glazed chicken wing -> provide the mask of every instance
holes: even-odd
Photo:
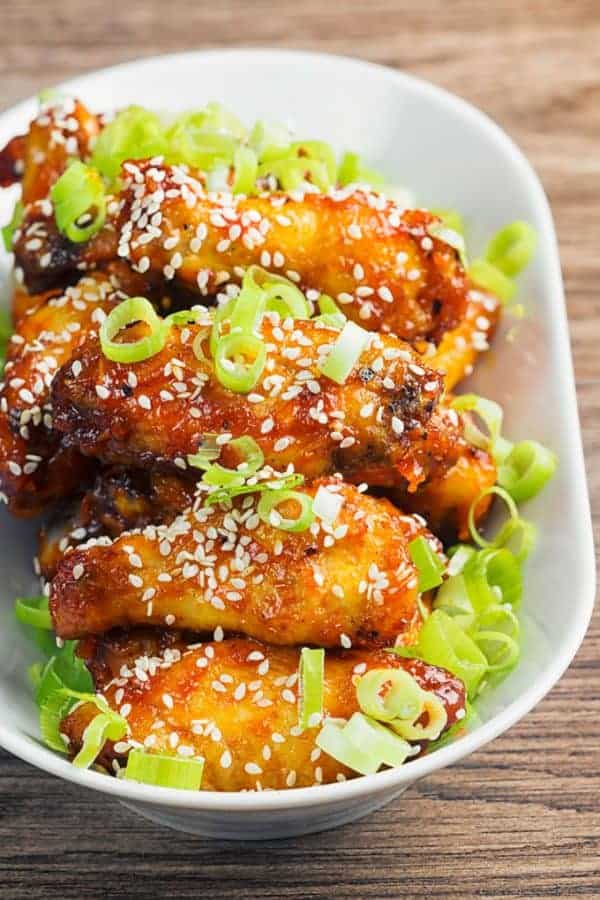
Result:
[[[27,134],[13,139],[0,151],[0,188],[21,180],[22,184],[22,202],[26,205],[47,197],[52,186],[64,171],[69,161],[74,158],[84,158],[88,156],[94,139],[100,131],[99,118],[89,112],[83,104],[70,98],[65,98],[55,103],[43,106],[31,124]]]
[[[48,503],[71,492],[90,465],[82,459],[78,461],[75,447],[61,448],[58,435],[53,429],[50,389],[55,374],[91,335],[96,333],[107,312],[126,296],[123,284],[130,290],[145,285],[145,280],[119,263],[108,267],[107,271],[95,271],[81,278],[78,284],[59,293],[52,292],[41,297],[29,297],[10,340],[3,383],[0,389],[0,493],[16,515],[36,514]]]
[[[392,202],[364,190],[338,190],[327,195],[317,194],[246,197],[207,193],[200,174],[192,176],[183,167],[159,165],[151,161],[124,164],[125,185],[117,217],[88,244],[72,245],[58,234],[50,221],[40,225],[33,212],[28,227],[38,224],[47,234],[45,250],[50,264],[40,272],[38,255],[29,253],[22,239],[17,241],[16,254],[28,284],[47,286],[74,266],[87,267],[104,263],[118,254],[143,273],[150,272],[198,290],[204,297],[215,293],[224,283],[239,281],[246,267],[256,263],[286,276],[303,287],[332,295],[348,316],[370,330],[394,333],[410,342],[427,341],[436,346],[446,337],[443,353],[446,368],[451,369],[448,385],[453,385],[480,349],[484,349],[497,317],[498,305],[493,297],[486,300],[486,315],[480,314],[478,326],[473,325],[473,290],[455,249],[434,235],[439,220],[428,211],[400,211]],[[453,366],[446,358],[451,351]]]
[[[425,530],[414,518],[402,515],[389,501],[368,497],[336,478],[322,484],[342,506],[332,527],[316,518],[309,530],[289,533],[262,521],[257,512],[258,496],[248,495],[231,509],[195,506],[166,525],[123,534],[114,542],[100,542],[68,552],[53,581],[50,606],[56,633],[64,639],[99,633],[114,627],[141,624],[167,625],[207,633],[219,627],[276,644],[314,644],[325,646],[393,642],[400,633],[410,641],[420,624],[417,571],[408,553],[408,544]],[[319,484],[301,490],[312,498]],[[290,516],[297,501],[287,501]],[[278,508],[285,515],[285,503]]]
[[[343,780],[357,775],[317,747],[318,726],[302,731],[298,726],[298,675],[299,653],[298,649],[269,647],[251,640],[235,639],[188,646],[180,640],[161,648],[158,641],[133,635],[85,642],[81,652],[91,660],[91,669],[115,676],[109,683],[98,682],[110,706],[127,720],[130,732],[121,742],[106,744],[98,762],[114,772],[125,763],[130,747],[141,746],[152,752],[205,759],[202,790],[228,791],[293,788]],[[354,680],[372,668],[401,668],[409,672],[424,690],[435,693],[445,706],[448,727],[464,716],[465,698],[463,683],[445,670],[414,659],[403,659],[385,651],[357,650],[325,654],[324,715],[345,720],[358,710]],[[93,705],[83,703],[62,721],[61,732],[67,737],[71,755],[80,749],[84,729],[98,711]]]
[[[0,396],[0,489],[11,510],[17,514],[35,513],[53,498],[70,492],[76,483],[62,465],[56,475],[51,472],[52,458],[60,449],[52,428],[52,417],[49,396],[51,382],[59,368],[98,325],[101,316],[116,302],[114,286],[104,273],[96,272],[80,281],[76,287],[69,288],[59,296],[53,296],[20,318],[15,333],[11,338]],[[61,488],[61,478],[64,473],[67,477]],[[74,458],[72,447],[68,456]]]
[[[106,359],[96,338],[88,342],[71,365],[64,367],[54,380],[52,394],[55,427],[85,452],[107,462],[137,466],[169,464],[185,472],[187,455],[195,453],[207,434],[253,437],[261,447],[267,463],[280,470],[291,464],[309,479],[341,470],[351,481],[380,484],[421,483],[426,462],[412,433],[429,419],[442,388],[441,376],[418,365],[409,347],[391,335],[375,335],[342,386],[323,375],[318,368],[340,333],[313,320],[288,321],[281,327],[278,317],[266,316],[262,330],[268,353],[263,373],[254,390],[247,395],[229,391],[219,380],[205,340],[200,360],[194,349],[209,329],[201,324],[173,327],[163,350],[140,364],[124,365]]]

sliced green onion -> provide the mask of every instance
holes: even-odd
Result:
[[[256,155],[254,151],[248,147],[240,146],[235,152],[233,162],[235,173],[232,188],[232,193],[249,195],[253,193],[258,172],[258,163]]]
[[[471,545],[459,544],[447,549],[446,554],[449,559],[449,563],[447,567],[447,572],[450,577],[461,573],[469,559],[477,552]]]
[[[433,551],[425,537],[419,536],[410,543],[408,547],[410,556],[419,573],[419,578],[418,589],[421,594],[428,591],[442,583],[442,575],[445,570],[445,564],[437,553]]]
[[[15,602],[15,613],[17,620],[23,624],[32,626],[39,629],[52,630],[52,622],[48,606],[48,598],[43,596],[34,596],[36,597],[17,598]]]
[[[133,749],[128,753],[127,764],[122,777],[131,780],[162,787],[196,791],[200,789],[203,776],[204,760],[199,758],[193,759],[186,759],[145,752],[139,749]]]
[[[78,160],[74,160],[51,188],[50,195],[53,203],[57,227],[72,242],[85,242],[103,227],[106,215],[106,201],[104,187],[100,173]],[[80,220],[85,216],[85,224]]]
[[[322,293],[317,301],[321,315],[315,316],[315,320],[323,322],[324,324],[337,329],[342,330],[347,320],[347,318],[337,305],[332,298]]]
[[[374,773],[380,768],[382,761],[378,755],[372,752],[368,746],[357,746],[348,736],[345,731],[345,727],[337,722],[331,720],[327,720],[315,740],[316,745],[327,754],[352,770],[364,775]]]
[[[254,333],[260,322],[266,306],[266,298],[263,290],[252,282],[245,275],[240,294],[234,299],[228,315],[230,326],[230,333]]]
[[[6,252],[9,253],[12,251],[12,247],[14,235],[24,218],[24,205],[19,201],[16,202],[10,221],[6,225],[1,228],[0,232]]]
[[[337,182],[342,187],[353,183],[367,184],[375,187],[384,185],[384,177],[375,171],[364,166],[359,155],[352,152],[345,152],[341,159],[337,175]]]
[[[274,160],[260,164],[258,171],[258,178],[274,176],[283,191],[291,191],[304,188],[307,183],[314,185],[321,191],[325,191],[331,186],[327,166],[323,161],[309,158],[287,158]]]
[[[488,662],[488,672],[493,673],[505,672],[516,664],[519,658],[519,643],[513,638],[501,631],[479,631],[474,635],[474,639],[480,649],[484,654]]]
[[[327,142],[312,140],[304,141],[293,142],[290,147],[290,152],[295,156],[302,161],[309,159],[319,161],[324,164],[327,173],[328,187],[335,184],[337,165],[335,154],[331,146]]]
[[[215,356],[215,372],[220,383],[228,389],[237,393],[249,393],[257,383],[263,371],[267,356],[266,346],[263,340],[253,334],[231,334],[220,339],[216,347]]]
[[[165,325],[172,326],[185,326],[191,324],[195,324],[199,323],[209,325],[211,321],[205,309],[195,309],[191,308],[177,311],[170,314],[163,319]]]
[[[278,123],[266,123],[262,121],[257,121],[253,128],[248,141],[249,146],[255,150],[261,162],[265,162],[274,159],[282,158],[289,152],[290,140],[290,132],[286,126]]]
[[[221,333],[221,325],[229,320],[236,303],[237,298],[232,298],[214,309],[212,316],[212,327],[210,337],[209,347],[211,355],[214,358],[216,354],[217,346],[223,335]]]
[[[458,574],[447,578],[438,591],[433,604],[434,609],[442,611],[453,618],[463,631],[469,631],[476,621],[476,614],[474,606],[471,600],[464,575]]]
[[[361,774],[374,774],[382,765],[399,766],[414,752],[411,745],[375,720],[360,713],[355,713],[348,722],[342,724],[336,720],[328,719],[316,738],[316,744],[327,754],[349,768]]]
[[[151,303],[143,297],[133,297],[125,300],[113,309],[103,322],[100,331],[100,340],[102,351],[107,358],[120,363],[137,363],[149,358],[160,352],[165,345],[169,328],[165,323],[156,313]],[[118,332],[127,326],[138,321],[144,321],[150,328],[150,334],[145,336],[134,342],[126,343],[118,343],[114,339]]]
[[[286,285],[279,283],[265,284],[266,309],[277,312],[284,319],[289,317],[297,319],[306,319],[310,317],[312,311],[306,298],[302,292],[293,284]]]
[[[493,590],[500,591],[502,602],[517,608],[522,597],[523,583],[521,568],[517,559],[511,551],[504,547],[495,549],[486,549],[478,552],[469,560],[462,573],[466,583],[466,587],[475,608],[480,611],[493,599],[498,599]]]
[[[40,708],[39,717],[39,723],[41,738],[46,745],[57,752],[66,753],[67,749],[66,743],[60,732],[60,725],[73,704],[74,700],[60,691],[56,691],[48,696]]]
[[[516,615],[513,610],[505,605],[496,604],[488,606],[478,617],[477,624],[475,631],[475,640],[479,632],[501,632],[517,642],[518,642],[520,634],[520,624]]]
[[[526,558],[532,548],[535,537],[535,525],[521,518],[515,502],[509,493],[501,487],[495,485],[482,491],[470,506],[468,516],[468,526],[473,542],[482,548],[497,548],[507,546],[515,537],[520,538],[518,552],[514,553],[516,559],[519,563]],[[480,502],[489,495],[494,495],[503,500],[506,505],[509,515],[509,519],[501,527],[492,540],[485,539],[478,530],[475,523],[475,513]]]
[[[530,262],[534,253],[537,239],[535,230],[528,223],[521,221],[516,221],[500,229],[490,241],[485,251],[485,260],[509,278],[517,276]]]
[[[80,750],[73,760],[73,765],[79,768],[88,768],[94,762],[101,751],[106,740],[117,741],[126,735],[128,728],[126,720],[112,711],[108,713],[101,713],[95,716],[85,729],[83,733],[83,743]]]
[[[445,227],[459,234],[464,240],[465,232],[465,227],[463,219],[460,213],[454,209],[446,209],[432,208],[431,212],[439,217]]]
[[[77,641],[66,641],[63,647],[59,649],[54,646],[54,655],[48,660],[41,673],[41,677],[37,686],[35,696],[36,702],[40,707],[50,695],[58,690],[70,689],[80,692],[91,692],[93,688],[92,678],[84,662],[75,654]],[[48,637],[48,632],[44,631],[44,636]]]
[[[102,129],[95,143],[91,164],[97,169],[110,181],[114,181],[118,176],[122,162],[128,159],[144,159],[165,154],[168,147],[162,122],[158,115],[138,106],[130,106],[121,112]]]
[[[506,303],[512,299],[516,291],[516,284],[502,272],[493,265],[484,259],[475,259],[471,263],[468,269],[469,278],[478,286],[494,295],[504,303]]]
[[[299,698],[299,726],[303,729],[314,727],[321,722],[323,711],[324,679],[324,667],[325,653],[324,649],[311,649],[305,647],[301,649],[299,672],[300,693]]]
[[[45,665],[43,662],[36,662],[29,666],[27,670],[28,679],[32,688],[36,692],[41,682],[43,672]]]
[[[351,373],[371,339],[371,334],[351,321],[347,321],[343,328],[332,349],[320,367],[321,372],[327,377],[339,384],[343,384]]]
[[[403,669],[385,668],[379,668],[370,670],[358,680],[356,691],[358,703],[363,712],[380,721],[390,722],[395,719],[405,719],[413,721],[420,716],[423,706],[423,691],[412,676]]]
[[[187,459],[188,465],[201,469],[209,469],[212,464],[220,457],[221,452],[221,448],[216,442],[218,434],[204,435],[203,442],[195,454],[188,454]]]
[[[244,436],[230,441],[228,446],[237,452],[242,458],[236,470],[224,467],[217,463],[212,464],[205,473],[202,479],[204,483],[219,487],[241,486],[245,480],[255,474],[264,464],[264,455],[260,447],[252,437]]]
[[[206,497],[203,505],[207,506],[222,503],[230,504],[233,499],[238,496],[254,493],[259,493],[277,491],[284,489],[292,490],[304,483],[304,477],[298,473],[294,473],[266,481],[254,484],[232,485],[225,487],[217,488]]]
[[[435,693],[423,691],[423,706],[419,717],[426,715],[426,723],[422,724],[415,719],[408,718],[404,720],[400,718],[392,720],[389,724],[393,731],[406,740],[434,740],[438,738],[447,724],[447,713],[443,702]]]
[[[476,644],[453,619],[441,610],[435,610],[424,624],[419,635],[418,648],[419,656],[427,662],[447,669],[463,681],[470,697],[474,697],[488,668],[487,659]]]
[[[384,725],[361,713],[354,713],[343,729],[345,735],[353,746],[364,748],[368,748],[368,752],[379,762],[378,768],[383,764],[393,767],[401,766],[414,751],[410,744]]]
[[[498,471],[498,482],[500,486],[507,490],[518,504],[536,496],[553,476],[557,465],[557,457],[553,452],[534,440],[526,440],[516,444],[502,462]]]
[[[263,522],[284,531],[293,532],[305,531],[314,521],[311,498],[306,494],[293,490],[268,490],[261,494],[257,508],[257,513]],[[296,518],[287,518],[282,516],[276,507],[285,502],[295,502],[300,508]]]
[[[502,437],[501,433],[503,417],[502,407],[497,403],[475,394],[465,394],[454,398],[451,405],[455,410],[474,412],[482,419],[488,430],[488,435],[483,434],[472,422],[465,422],[464,437],[473,445],[489,451],[493,456],[497,464],[503,461],[511,451],[513,446],[511,442]]]

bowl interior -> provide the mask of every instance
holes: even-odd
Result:
[[[337,149],[356,149],[393,183],[412,189],[418,205],[456,208],[464,215],[468,228],[468,246],[476,253],[499,226],[516,218],[528,220],[537,228],[540,243],[535,261],[521,281],[520,300],[527,306],[528,318],[516,324],[516,340],[506,340],[507,325],[479,366],[469,387],[502,403],[505,407],[507,435],[516,438],[533,437],[551,446],[561,458],[557,476],[543,495],[527,505],[526,515],[539,526],[539,542],[528,564],[523,612],[524,644],[521,664],[503,684],[483,694],[477,705],[481,721],[463,749],[472,749],[514,721],[545,693],[567,665],[583,637],[593,602],[594,570],[589,513],[578,426],[559,263],[552,222],[542,190],[532,170],[506,136],[481,114],[456,98],[409,77],[351,60],[274,51],[218,51],[149,60],[84,77],[65,87],[95,109],[114,109],[134,101],[159,110],[180,111],[215,99],[227,104],[248,124],[257,118],[291,121],[300,136],[328,139]],[[3,733],[15,751],[31,759],[33,744],[26,739],[37,736],[37,718],[27,682],[26,667],[38,656],[13,620],[12,607],[15,595],[37,591],[30,564],[34,548],[34,524],[13,521],[4,510],[0,511],[2,584],[0,588],[0,701]],[[36,108],[32,100],[0,116],[0,143],[25,126]],[[0,295],[6,301],[9,291],[9,257],[0,250]],[[410,763],[415,775],[450,760],[456,753],[440,751],[438,761]],[[15,191],[0,192],[0,224],[9,217]],[[50,751],[35,749],[37,764],[57,770]],[[397,772],[396,783],[408,776]]]

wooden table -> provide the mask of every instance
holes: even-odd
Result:
[[[567,675],[536,710],[507,734],[462,763],[413,787],[402,799],[360,823],[328,833],[259,846],[219,844],[172,833],[148,823],[118,805],[50,777],[5,754],[0,754],[0,894],[1,898],[241,897],[303,898],[466,897],[592,897],[600,895],[599,696],[600,620],[598,616]],[[554,209],[561,244],[592,499],[600,497],[600,254],[600,0],[466,0],[462,2],[387,0],[278,3],[274,0],[202,2],[181,0],[117,3],[112,0],[4,0],[0,17],[0,103],[5,107],[45,86],[84,71],[144,55],[209,46],[276,45],[345,53],[403,68],[460,94],[490,113],[521,145],[541,175]]]

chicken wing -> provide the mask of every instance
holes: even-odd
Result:
[[[27,134],[14,138],[0,152],[0,187],[22,180],[22,202],[26,205],[47,197],[52,186],[64,171],[70,159],[88,157],[93,141],[100,129],[99,119],[77,100],[62,97],[58,102],[43,106],[31,124]]]
[[[301,730],[298,726],[298,649],[269,647],[246,638],[188,645],[180,641],[162,641],[162,652],[157,638],[112,636],[81,647],[97,672],[102,661],[114,677],[111,682],[99,684],[110,706],[128,720],[129,736],[116,744],[107,742],[98,761],[111,771],[117,772],[133,746],[181,758],[201,757],[205,760],[202,790],[231,791],[292,788],[345,780],[356,774],[316,747],[317,727]],[[345,720],[358,710],[355,687],[356,677],[373,668],[404,669],[410,673],[424,690],[435,693],[445,705],[448,727],[464,717],[465,694],[462,682],[443,669],[430,666],[420,660],[400,658],[384,651],[357,650],[325,654],[324,715]],[[64,719],[60,730],[67,738],[72,756],[80,749],[84,730],[98,710],[92,704],[80,705]],[[425,744],[414,747],[417,753]]]
[[[58,436],[53,430],[50,397],[50,385],[58,369],[68,361],[90,334],[95,333],[107,311],[125,296],[119,285],[118,268],[112,267],[109,272],[97,271],[81,279],[77,285],[30,306],[29,312],[20,317],[10,341],[3,383],[0,389],[0,494],[15,514],[26,515],[38,512],[46,503],[70,492],[81,475],[82,467],[89,468],[89,463],[81,461],[71,478],[62,463],[65,458],[75,461],[75,449],[60,450]],[[56,455],[61,462],[56,475],[49,471],[49,460]],[[60,482],[65,474],[64,487]]]
[[[96,542],[67,553],[52,583],[50,606],[55,630],[62,639],[104,632],[112,627],[140,624],[169,625],[205,633],[219,627],[277,644],[314,644],[325,646],[393,642],[400,633],[410,641],[420,626],[418,576],[407,549],[412,539],[425,532],[422,525],[410,516],[404,516],[387,500],[368,497],[336,478],[320,483],[343,505],[332,527],[317,519],[307,531],[286,532],[260,520],[257,510],[258,496],[248,495],[231,509],[195,506],[164,526],[150,526],[142,532],[125,532],[116,541]],[[301,490],[312,498],[319,484]],[[296,501],[288,501],[291,516]]]
[[[318,366],[339,335],[337,331],[312,320],[299,320],[281,327],[277,317],[266,316],[261,327],[268,354],[263,374],[254,391],[246,396],[226,389],[215,375],[214,362],[208,351],[199,360],[194,348],[209,330],[202,324],[173,327],[163,350],[140,364],[124,365],[106,359],[96,338],[87,343],[71,366],[64,367],[54,380],[52,394],[55,427],[84,452],[108,462],[137,466],[169,464],[185,472],[187,455],[195,452],[206,434],[250,435],[259,443],[268,464],[279,470],[291,464],[309,479],[341,470],[349,480],[361,482],[368,470],[370,484],[420,483],[427,463],[412,435],[428,420],[442,389],[442,377],[418,365],[410,348],[391,335],[375,335],[344,384],[339,385],[322,374]]]
[[[391,332],[411,342],[425,340],[437,345],[448,335],[446,352],[452,348],[458,370],[462,356],[457,353],[456,341],[468,340],[470,359],[486,344],[497,317],[498,302],[489,297],[487,316],[479,315],[479,326],[460,329],[472,307],[472,286],[455,249],[434,235],[438,218],[424,210],[402,211],[382,197],[362,189],[343,189],[326,194],[278,194],[250,198],[206,192],[201,173],[190,174],[184,167],[159,165],[155,160],[124,164],[125,187],[120,199],[120,212],[104,231],[87,244],[72,245],[58,234],[50,221],[41,226],[47,235],[45,254],[51,262],[40,272],[38,255],[28,253],[23,241],[18,241],[15,252],[28,284],[48,284],[74,266],[87,267],[107,262],[118,253],[141,272],[151,272],[199,290],[204,297],[214,293],[225,283],[239,281],[245,267],[257,263],[281,273],[307,288],[333,295],[346,314],[369,330]],[[40,225],[35,212],[29,227]]]

